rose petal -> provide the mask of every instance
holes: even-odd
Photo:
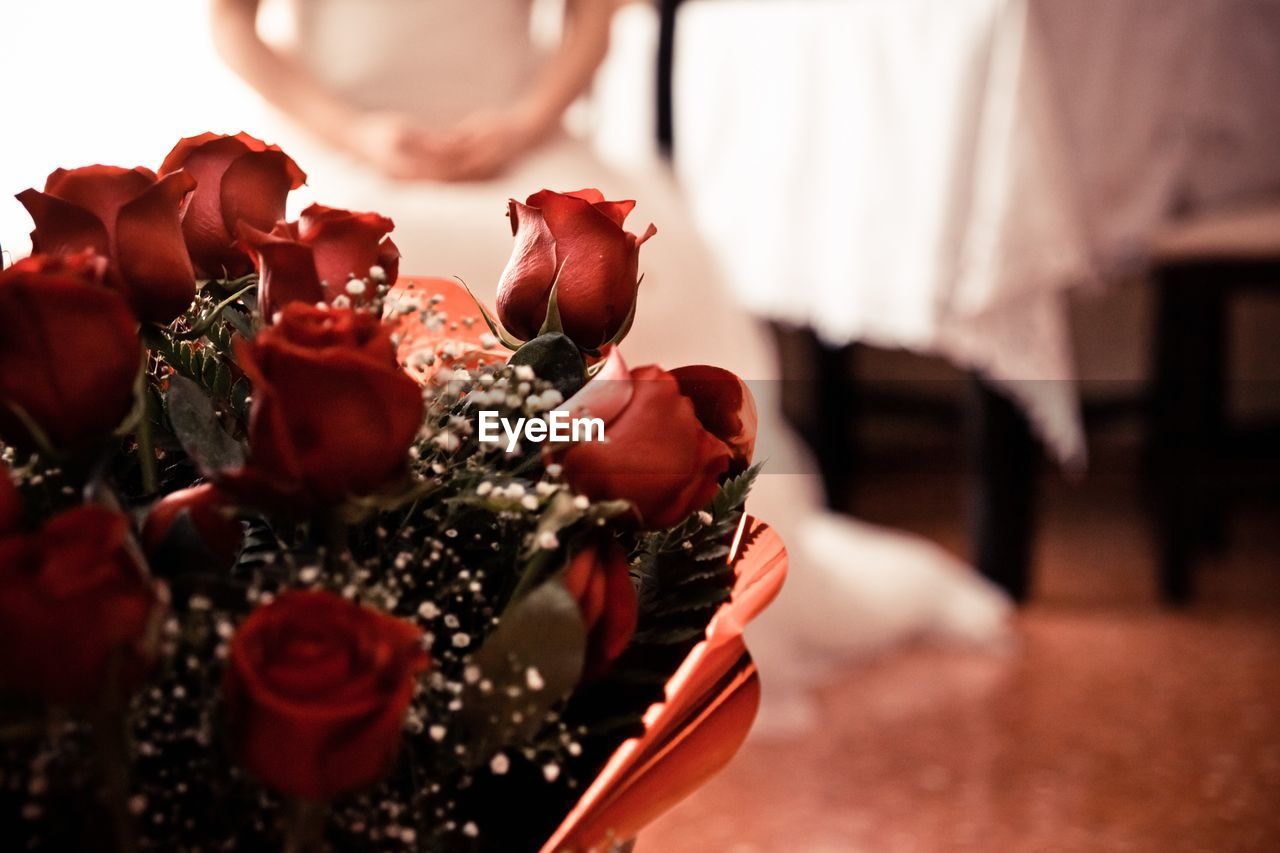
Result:
[[[545,318],[550,289],[555,279],[558,261],[556,241],[541,210],[511,200],[509,204],[509,215],[515,241],[511,256],[500,278],[496,302],[499,319],[505,328],[522,340],[529,340],[536,336]]]
[[[45,192],[76,205],[96,216],[104,225],[110,235],[114,236],[117,215],[122,207],[152,186],[156,180],[155,174],[144,167],[129,169],[114,166],[95,165],[69,170],[59,169],[50,174],[46,182]]]
[[[326,292],[317,276],[312,249],[280,233],[279,229],[270,233],[261,231],[241,222],[239,229],[241,244],[248,253],[259,274],[258,298],[260,314],[268,324],[276,314],[292,303],[302,303],[312,305],[326,301]]]
[[[691,400],[698,418],[705,428],[730,447],[734,454],[735,465],[741,470],[750,465],[754,451],[758,422],[757,410],[753,396],[744,382],[732,372],[710,365],[691,365],[669,371],[679,385],[682,393]]]
[[[294,181],[296,166],[288,156],[279,151],[248,151],[231,161],[222,174],[219,189],[220,206],[223,226],[228,235],[238,234],[238,224],[243,222],[257,229],[268,230],[278,221],[284,218],[288,193],[299,185]]]
[[[342,293],[350,278],[367,278],[372,267],[380,264],[389,254],[380,243],[395,226],[390,219],[374,213],[359,213],[313,205],[303,211],[299,224],[300,240],[313,249],[316,273],[320,281],[328,284],[331,295]],[[366,297],[360,297],[352,301],[364,301]],[[398,263],[398,249],[395,254]]]
[[[233,277],[247,272],[250,267],[248,260],[235,244],[235,232],[228,229],[223,213],[221,184],[225,173],[236,160],[251,151],[245,143],[235,138],[205,134],[211,138],[196,137],[183,141],[166,157],[160,172],[165,175],[181,167],[197,181],[197,191],[193,194],[182,219],[183,234],[197,273],[204,278]]]
[[[542,201],[541,212],[554,238],[556,259],[560,266],[557,278],[557,301],[565,333],[582,347],[590,349],[603,345],[621,328],[635,301],[637,286],[637,243],[609,217],[588,202],[572,196],[549,194]]]
[[[74,204],[33,189],[28,189],[15,196],[25,207],[35,223],[31,236],[34,252],[63,255],[77,253],[87,249],[105,257],[110,254],[110,239],[105,225],[92,213]]]
[[[128,291],[130,303],[141,318],[160,323],[168,323],[188,309],[196,293],[194,272],[183,237],[179,211],[188,194],[195,188],[195,180],[182,170],[165,176],[120,209],[116,226],[117,260]]]

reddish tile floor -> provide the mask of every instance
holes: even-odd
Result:
[[[1157,606],[1148,532],[1127,474],[1095,475],[1081,486],[1050,485],[1038,545],[1035,601],[1019,617],[1021,648],[1002,657],[926,648],[908,648],[854,669],[822,692],[823,719],[818,734],[791,740],[752,740],[723,773],[641,835],[639,853],[794,851],[1263,851],[1280,850],[1280,531],[1274,508],[1243,512],[1233,523],[1231,550],[1204,563],[1200,603],[1181,613]],[[953,547],[963,542],[952,504],[922,505],[926,477],[895,477],[873,486],[875,520],[910,526]]]

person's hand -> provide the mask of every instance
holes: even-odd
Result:
[[[347,122],[342,142],[347,149],[389,177],[406,180],[440,179],[448,169],[442,138],[438,132],[404,114],[393,112],[371,112]]]
[[[536,143],[540,135],[536,123],[519,112],[514,110],[477,112],[465,118],[441,134],[438,140],[441,171],[435,177],[448,181],[474,181],[492,178],[502,172]]]

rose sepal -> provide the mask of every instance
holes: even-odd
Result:
[[[507,332],[498,320],[488,310],[463,279],[457,278],[473,301],[490,331],[503,345],[514,351],[519,349],[524,342]]]

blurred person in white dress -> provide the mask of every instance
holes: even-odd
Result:
[[[637,216],[657,223],[659,236],[644,245],[638,319],[622,348],[630,364],[716,363],[747,379],[760,399],[760,455],[768,462],[749,509],[780,531],[791,552],[791,572],[780,599],[748,632],[752,651],[769,676],[761,718],[766,729],[794,729],[812,717],[806,687],[839,662],[921,636],[978,644],[994,644],[1005,638],[1008,601],[968,567],[928,541],[826,512],[815,467],[783,421],[777,397],[779,370],[764,331],[724,293],[665,170],[624,175],[606,167],[586,143],[563,130],[564,112],[587,91],[609,47],[614,0],[566,0],[559,4],[555,43],[540,46],[530,22],[533,0],[292,0],[289,38],[282,44],[261,37],[258,0],[211,0],[214,41],[223,59],[287,118],[273,135],[308,172],[324,203],[390,215],[406,273],[461,277],[489,304],[512,245],[505,204],[544,188],[565,191],[597,186],[609,199],[638,198]]]

